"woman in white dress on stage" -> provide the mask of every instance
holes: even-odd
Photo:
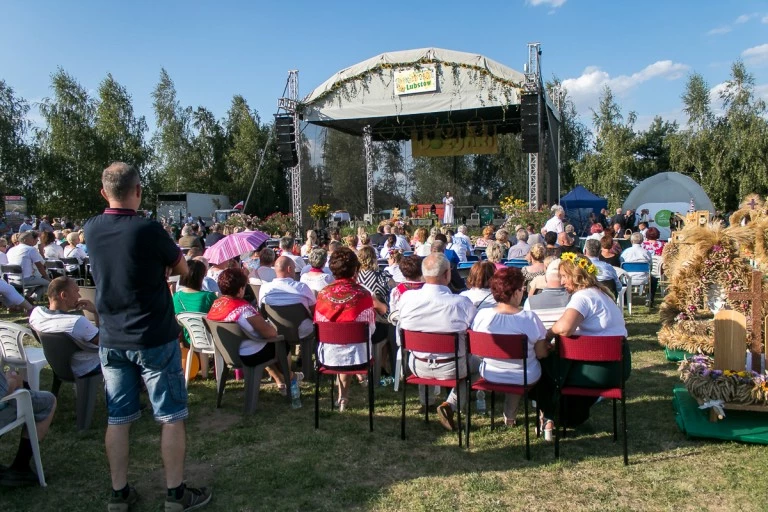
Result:
[[[446,192],[446,194],[443,200],[444,206],[443,225],[452,225],[454,220],[454,197],[452,197],[450,192]]]

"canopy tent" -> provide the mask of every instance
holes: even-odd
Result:
[[[607,200],[596,195],[579,184],[574,189],[560,199],[560,205],[565,209],[568,220],[575,228],[577,233],[581,236],[587,235],[591,224],[589,218],[591,213],[599,214],[602,209],[607,207]]]
[[[525,81],[525,75],[481,55],[435,48],[419,49],[384,53],[339,71],[307,95],[300,105],[301,120],[318,125],[331,127],[350,134],[362,135],[365,126],[371,126],[373,140],[410,140],[413,129],[423,127],[448,129],[469,124],[495,128],[496,133],[520,132],[520,93]],[[411,92],[402,89],[408,70],[426,70],[433,83]],[[552,105],[548,95],[544,95],[551,115],[559,121],[559,112]],[[548,116],[544,115],[541,120],[546,125]]]
[[[411,156],[456,157],[469,154],[492,154],[498,152],[499,134],[523,132],[522,141],[529,158],[529,194],[533,205],[557,201],[559,177],[559,110],[553,103],[542,82],[539,65],[540,45],[532,42],[528,46],[529,74],[520,73],[481,55],[435,48],[429,48],[383,53],[337,72],[300,101],[297,94],[297,80],[288,82],[289,98],[282,98],[279,103],[294,117],[294,126],[300,121],[362,137],[365,145],[368,220],[372,219],[375,210],[373,197],[375,167],[373,141],[411,141]],[[296,157],[298,164],[292,172],[293,210],[297,219],[301,218],[299,178],[301,159]]]
[[[662,239],[667,239],[670,235],[670,218],[676,213],[684,213],[688,211],[692,201],[695,210],[707,210],[714,213],[715,209],[713,204],[702,187],[688,176],[675,172],[663,172],[650,177],[639,183],[630,193],[624,202],[624,209],[632,209],[639,213],[644,209],[648,209],[652,224],[659,229]]]

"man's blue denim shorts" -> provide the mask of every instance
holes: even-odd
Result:
[[[141,379],[145,383],[156,421],[163,423],[174,423],[188,418],[186,385],[182,368],[178,340],[174,340],[159,346],[140,350],[123,350],[100,347],[99,351],[105,385],[108,414],[108,424],[113,425],[127,424],[136,421],[141,415],[139,398],[141,389]]]

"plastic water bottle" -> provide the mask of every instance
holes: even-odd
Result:
[[[301,380],[303,380],[303,374],[299,372],[294,374],[294,378],[291,380],[290,391],[292,401],[291,404],[293,409],[298,409],[302,407],[301,399],[300,384]]]
[[[481,391],[477,391],[476,398],[476,410],[478,414],[482,415],[486,415],[486,406],[485,395],[484,391],[480,390]]]
[[[390,376],[382,376],[379,383],[381,387],[387,387],[394,384],[394,377]]]

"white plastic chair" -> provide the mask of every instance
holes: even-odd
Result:
[[[180,279],[180,275],[173,275],[168,277],[167,282],[172,295],[173,294],[178,290]]]
[[[0,358],[5,364],[25,373],[24,377],[32,391],[39,391],[40,373],[43,367],[48,365],[42,347],[24,347],[23,340],[26,335],[31,341],[36,339],[28,328],[9,322],[0,322]]]
[[[632,293],[631,278],[627,272],[620,268],[614,267],[617,273],[619,280],[622,285],[622,289],[620,293],[617,294],[617,304],[621,310],[626,306],[630,317],[632,314]]]
[[[0,436],[20,426],[25,425],[30,441],[32,447],[35,465],[40,486],[46,487],[43,468],[40,454],[39,445],[30,392],[25,389],[19,389],[8,395],[0,399],[0,405],[14,399],[16,402],[16,408],[17,416],[15,420],[0,429]]]
[[[185,375],[185,381],[188,387],[190,379],[191,366],[194,352],[200,353],[201,365],[201,369],[204,375],[207,375],[208,362],[209,356],[215,355],[214,342],[211,334],[203,323],[204,313],[188,312],[176,314],[177,322],[189,332],[190,344],[190,349],[187,355]]]

